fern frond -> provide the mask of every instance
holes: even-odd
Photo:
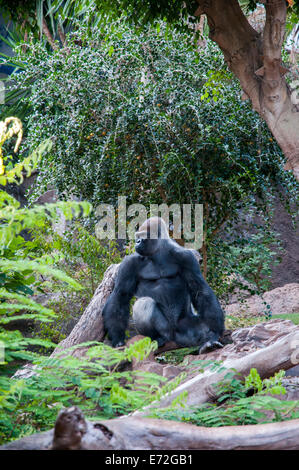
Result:
[[[75,289],[78,290],[82,289],[82,287],[79,283],[63,272],[57,269],[49,267],[48,265],[44,265],[39,263],[35,261],[27,260],[11,260],[0,258],[0,270],[3,272],[15,271],[19,272],[30,271],[37,272],[43,275],[53,277],[61,281],[66,283]]]
[[[10,241],[19,233],[25,229],[31,230],[44,226],[46,220],[57,220],[62,213],[66,220],[70,220],[81,215],[85,217],[89,214],[92,208],[91,204],[85,201],[80,202],[74,201],[60,201],[55,203],[51,203],[43,205],[37,205],[31,208],[21,208],[9,198],[5,197],[1,191],[0,196],[0,218],[3,222],[0,229],[0,247],[9,246]]]
[[[40,160],[43,153],[48,151],[52,148],[52,143],[50,139],[46,139],[27,157],[22,161],[16,164],[12,169],[8,170],[0,176],[0,185],[4,186],[8,183],[12,183],[21,184],[24,178],[24,173],[26,173],[26,177],[29,177],[34,169],[36,168]]]

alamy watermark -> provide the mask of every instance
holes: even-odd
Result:
[[[173,204],[169,206],[166,204],[151,204],[149,213],[144,205],[140,204],[133,204],[126,207],[126,196],[119,196],[117,208],[110,204],[100,204],[96,209],[96,216],[101,217],[95,228],[96,237],[100,239],[115,239],[117,234],[117,238],[134,240],[137,227],[141,225],[148,217],[160,216],[165,222],[167,227],[169,227],[172,233],[172,238],[177,239],[184,239],[186,248],[190,248],[198,250],[202,247],[203,237],[203,204]],[[150,238],[157,238],[157,236],[151,234]],[[116,211],[117,213],[117,233],[116,230]]]

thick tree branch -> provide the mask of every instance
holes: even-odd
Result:
[[[52,354],[53,356],[65,349],[84,342],[91,341],[102,341],[104,338],[104,328],[102,316],[102,310],[107,300],[113,289],[115,278],[118,271],[119,264],[112,264],[106,271],[102,281],[96,290],[92,299],[79,320],[67,338],[60,342],[59,344]]]
[[[209,37],[218,44],[224,55],[226,61],[230,69],[239,79],[242,87],[247,96],[251,99],[254,109],[259,110],[259,83],[254,73],[262,64],[261,59],[262,59],[261,40],[260,36],[250,24],[241,9],[238,0],[198,0],[199,8],[195,14],[206,14],[210,31]]]
[[[253,29],[243,13],[237,0],[197,0],[199,5],[196,15],[206,13],[210,30],[210,38],[218,44],[230,69],[239,80],[245,96],[250,99],[253,107],[266,122],[285,155],[286,161],[285,169],[292,170],[299,182],[299,114],[297,104],[292,102],[288,86],[284,77],[287,70],[281,63],[281,50],[285,33],[286,11],[286,0],[264,0],[266,11],[266,21],[262,36]]]
[[[288,70],[281,65],[281,50],[285,33],[286,11],[286,4],[284,0],[268,0],[265,6],[266,10],[266,19],[263,36],[263,63],[262,67],[255,71],[256,75],[261,79],[261,114],[266,118],[266,113],[270,111],[275,117],[277,121],[286,106],[287,86],[283,77]]]

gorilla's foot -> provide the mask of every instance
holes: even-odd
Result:
[[[218,341],[208,341],[202,345],[199,349],[199,354],[207,353],[219,348],[222,348],[223,346],[223,344]]]

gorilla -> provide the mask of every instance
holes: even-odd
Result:
[[[220,305],[214,293],[202,276],[198,262],[192,250],[184,248],[170,238],[165,222],[160,217],[152,217],[144,222],[135,235],[135,253],[125,258],[120,265],[114,288],[103,309],[104,327],[113,347],[118,347],[124,345],[126,329],[128,325],[130,308],[130,301],[134,295],[137,299],[133,307],[133,319],[138,333],[157,341],[159,348],[169,341],[174,341],[178,346],[185,347],[198,346],[200,352],[215,347],[223,347],[219,340],[224,331],[224,315]]]

